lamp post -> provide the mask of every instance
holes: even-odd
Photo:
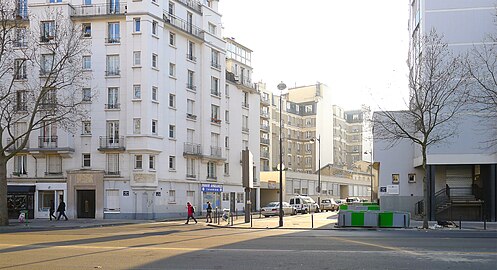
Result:
[[[369,154],[371,156],[370,163],[370,187],[371,191],[370,192],[371,202],[373,202],[373,155],[372,151],[365,151],[364,154]]]
[[[280,82],[277,87],[280,92],[279,108],[280,110],[279,115],[280,113],[279,120],[279,153],[280,157],[279,170],[279,227],[283,227],[283,194],[282,173],[283,168],[282,153],[282,98],[283,90],[286,89],[286,85],[282,82]]]
[[[318,143],[318,185],[316,189],[316,190],[318,193],[318,204],[320,209],[320,202],[321,184],[321,175],[320,171],[321,167],[320,148],[320,136],[319,134],[317,138],[312,138],[311,141],[313,144],[316,140]]]

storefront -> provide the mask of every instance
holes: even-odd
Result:
[[[61,201],[66,201],[65,194],[67,194],[66,190],[67,190],[67,183],[36,183],[36,196],[35,209],[38,209],[35,213],[35,218],[49,218],[49,212],[51,201],[53,201],[55,210],[56,210]],[[54,214],[57,215],[57,212]]]
[[[17,219],[22,211],[28,210],[26,219],[34,219],[34,208],[35,210],[34,200],[36,188],[34,185],[8,185],[7,190],[7,196],[8,218],[11,219]]]
[[[222,185],[210,184],[203,184],[201,185],[202,197],[202,208],[204,211],[207,207],[207,202],[211,202],[211,205],[213,209],[217,209],[215,208],[221,209],[221,194],[223,191],[223,187]]]

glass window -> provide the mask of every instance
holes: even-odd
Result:
[[[18,176],[21,175],[27,175],[27,155],[18,155],[14,156],[14,169],[13,174]]]
[[[91,56],[83,56],[83,61],[82,59],[83,65],[83,69],[86,70],[90,70],[91,68]]]
[[[169,74],[171,77],[175,77],[176,74],[175,69],[175,64],[173,63],[169,63]]]
[[[82,134],[85,135],[90,135],[91,133],[91,122],[89,121],[83,121],[82,124]]]
[[[141,119],[139,118],[134,118],[133,121],[133,134],[141,134]]]
[[[175,137],[175,125],[169,125],[169,138],[170,138],[174,139]]]
[[[85,167],[90,167],[91,165],[91,155],[88,153],[83,153],[82,156],[82,166]]]
[[[157,21],[153,21],[152,24],[152,33],[153,35],[157,35],[158,33],[158,25]]]
[[[174,46],[175,46],[176,42],[175,43],[176,39],[176,35],[173,33],[169,33],[169,45]]]
[[[156,120],[152,120],[151,129],[152,134],[157,135],[158,131],[158,121]]]
[[[82,101],[86,101],[87,102],[91,101],[91,88],[83,88],[82,91]]]
[[[108,43],[119,43],[120,41],[120,29],[119,22],[111,22],[109,23],[108,24]]]
[[[169,197],[168,202],[171,203],[175,203],[176,201],[175,190],[169,190]]]
[[[142,155],[135,155],[135,167],[133,168],[138,169],[142,169]]]
[[[51,204],[55,198],[55,191],[51,190],[52,191],[44,190],[39,190],[38,193],[38,211],[49,211]]]
[[[136,99],[141,99],[141,85],[134,85],[133,88],[134,95],[133,98]]]
[[[152,100],[154,101],[158,101],[158,88],[154,86],[152,88]]]
[[[83,37],[91,37],[91,23],[83,23],[82,26]]]
[[[155,170],[155,155],[150,155],[149,158],[149,169],[154,170]]]
[[[133,65],[136,66],[140,66],[141,64],[141,51],[134,51],[133,54]]]
[[[175,170],[175,156],[169,156],[169,170]]]
[[[106,173],[108,175],[118,175],[120,174],[119,169],[119,154],[111,153],[113,154],[107,154]]]
[[[134,18],[134,32],[136,33],[141,31],[141,19],[139,18]]]
[[[119,211],[120,209],[119,190],[115,189],[111,189],[113,190],[107,190],[105,191],[106,195],[105,194],[106,201],[106,205],[104,209],[104,211]]]
[[[169,107],[173,108],[177,107],[176,106],[175,102],[176,104],[175,95],[173,94],[169,94]]]
[[[152,54],[152,66],[153,68],[157,68],[158,66],[158,55],[156,54]]]

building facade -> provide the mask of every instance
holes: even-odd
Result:
[[[41,146],[37,134],[33,134],[29,148],[8,162],[8,180],[10,213],[14,216],[20,208],[30,208],[30,217],[47,218],[50,200],[67,202],[67,215],[72,218],[98,218],[149,219],[179,217],[184,215],[186,202],[190,202],[199,210],[204,209],[208,200],[214,207],[227,208],[231,198],[239,209],[243,209],[245,200],[240,160],[242,150],[248,148],[259,161],[259,122],[247,120],[259,118],[260,97],[251,81],[250,50],[232,40],[222,38],[221,15],[218,10],[218,1],[161,0],[141,1],[97,0],[73,1],[17,0],[26,15],[29,27],[40,24],[37,14],[45,14],[47,9],[57,9],[83,28],[83,36],[91,42],[91,53],[84,56],[86,71],[92,75],[91,84],[81,92],[91,92],[85,105],[90,112],[76,133],[55,127],[43,130],[41,136],[57,137],[56,143]],[[258,201],[258,180],[255,179],[254,201]],[[254,163],[254,176],[259,174],[259,162]]]
[[[496,185],[497,151],[486,144],[493,135],[475,114],[463,112],[457,135],[448,139],[442,143],[428,149],[426,176],[421,169],[422,161],[420,151],[408,141],[403,141],[386,151],[386,142],[375,140],[374,160],[380,164],[379,189],[381,208],[386,209],[410,211],[414,214],[421,214],[423,202],[428,204],[428,215],[430,220],[452,220],[456,219],[477,220],[485,219],[495,221],[497,214]],[[454,53],[465,53],[474,48],[483,45],[488,34],[495,34],[495,0],[440,1],[430,0],[411,0],[410,5],[409,29],[411,37],[411,46],[415,45],[415,40],[435,29]],[[429,195],[427,203],[423,199],[423,180],[425,176]],[[484,121],[495,122],[495,119],[488,118]]]

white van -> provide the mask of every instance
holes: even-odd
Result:
[[[291,197],[289,202],[291,206],[293,206],[296,210],[298,212],[305,214],[311,212],[319,212],[319,207],[318,205],[311,197],[298,195],[300,196],[297,196]]]

